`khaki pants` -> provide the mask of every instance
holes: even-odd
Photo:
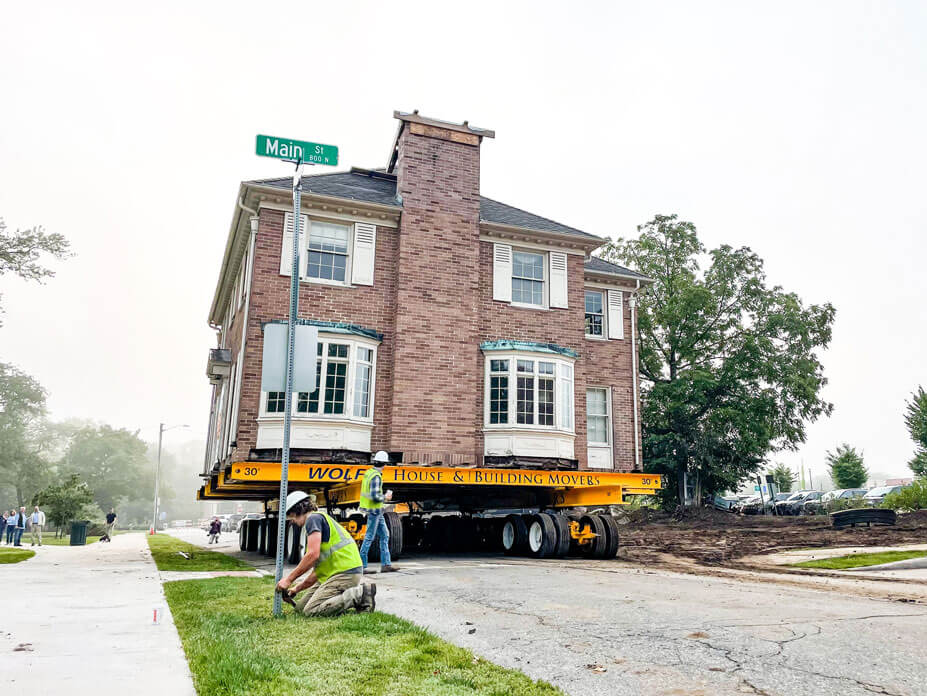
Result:
[[[31,526],[31,533],[32,543],[34,546],[37,542],[39,546],[42,545],[42,533],[43,525],[33,523]]]
[[[111,537],[114,535],[115,531],[116,522],[111,523],[107,523],[105,532],[107,536]]]
[[[344,613],[351,609],[360,608],[363,594],[362,577],[361,573],[345,574],[332,575],[326,582],[309,589],[296,603],[297,611],[307,616],[331,616]]]

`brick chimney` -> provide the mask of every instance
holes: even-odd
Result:
[[[479,291],[480,145],[483,137],[495,137],[493,132],[421,117],[416,113],[393,112],[400,124],[388,169],[397,175],[397,189],[403,207],[400,221],[393,388],[390,450],[404,452],[404,463],[478,464],[482,459],[477,437],[482,420],[477,412],[483,372],[480,361],[478,325]]]

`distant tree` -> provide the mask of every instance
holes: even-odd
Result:
[[[41,282],[46,278],[54,275],[54,271],[42,265],[39,261],[42,254],[46,253],[55,258],[62,259],[70,255],[68,242],[62,235],[55,233],[46,233],[42,227],[38,226],[23,230],[17,229],[15,233],[8,232],[4,220],[0,217],[0,276],[11,273],[24,279]]]
[[[602,257],[632,267],[656,281],[641,297],[638,317],[643,406],[644,455],[646,470],[665,474],[669,484],[667,492],[683,499],[683,474],[698,472],[703,489],[710,493],[736,488],[745,477],[757,471],[771,452],[794,448],[805,439],[805,424],[831,412],[833,407],[820,396],[826,382],[817,352],[829,344],[835,311],[830,304],[805,306],[797,295],[767,285],[762,260],[748,248],[721,246],[709,252],[698,239],[695,226],[671,216],[658,216],[638,229],[637,239],[619,239],[606,245]],[[707,255],[707,268],[699,267]]]
[[[71,474],[63,480],[46,488],[35,495],[31,504],[44,506],[47,519],[60,531],[67,524],[78,517],[84,508],[93,501],[93,493],[85,482],[81,481],[78,474]]]
[[[796,479],[796,475],[790,468],[779,462],[770,472],[780,492],[791,492],[794,483]]]
[[[917,476],[927,477],[927,393],[921,385],[912,395],[911,401],[906,402],[905,422],[911,436],[915,443],[915,455],[909,462],[909,466]]]
[[[62,470],[68,473],[75,473],[93,489],[94,500],[100,508],[107,511],[124,499],[136,496],[145,486],[148,474],[146,462],[146,444],[139,438],[137,433],[104,425],[98,428],[86,427],[74,434],[61,465]]]
[[[852,447],[845,443],[836,448],[836,452],[827,452],[826,458],[834,484],[839,489],[861,488],[866,483],[869,471],[865,468],[862,456]]]
[[[36,380],[11,364],[0,363],[0,487],[14,492],[19,505],[25,505],[34,492],[48,483],[49,464],[42,456],[41,447],[42,439],[39,435],[44,423],[46,392]]]

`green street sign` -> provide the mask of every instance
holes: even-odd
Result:
[[[256,155],[292,161],[300,161],[307,163],[334,166],[338,165],[338,148],[335,146],[262,135],[257,135],[256,144]]]

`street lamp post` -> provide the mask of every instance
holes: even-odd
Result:
[[[157,463],[155,483],[153,509],[153,518],[151,530],[152,535],[157,531],[159,500],[159,491],[163,432],[177,428],[188,428],[188,425],[178,425],[166,427],[164,423],[159,423],[159,430]]]

